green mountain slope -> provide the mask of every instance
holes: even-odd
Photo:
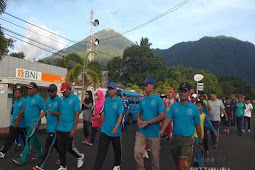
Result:
[[[99,56],[95,58],[100,61],[104,68],[106,68],[107,62],[111,60],[113,57],[120,56],[122,57],[123,55],[124,50],[134,44],[134,43],[123,36],[119,33],[112,29],[104,29],[94,34],[94,38],[98,39],[100,43],[98,46],[95,46],[94,50],[96,50],[98,55]],[[74,52],[82,55],[86,54],[89,37],[88,37],[83,40],[69,47],[62,51],[58,52],[58,54],[63,55]],[[52,62],[54,63],[57,58],[61,57],[57,55],[52,55],[44,59],[43,60],[43,61],[48,62]],[[115,37],[113,38],[108,38],[110,37]]]
[[[255,47],[252,43],[246,42],[231,37],[221,36],[216,37],[204,37],[197,41],[189,42],[185,42],[179,43],[175,45],[168,49],[164,50],[156,49],[155,53],[161,56],[167,66],[172,66],[181,64],[185,66],[189,66],[196,69],[203,69],[207,70],[211,72],[217,76],[226,75],[233,75],[241,77],[255,86],[255,74],[253,74],[253,70],[255,62]]]

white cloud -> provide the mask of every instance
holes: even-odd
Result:
[[[57,36],[59,35],[58,31],[51,30],[44,25],[42,23],[35,19],[30,19],[29,22],[34,24],[44,29],[54,33],[57,34],[57,35],[55,35],[38,28],[35,27],[31,25],[27,24],[27,29],[31,30],[33,32],[27,31],[24,34],[24,36],[32,40],[29,40],[23,37],[23,41],[27,41],[26,42],[18,41],[15,52],[16,51],[23,51],[26,57],[25,58],[29,60],[37,59],[41,59],[53,54],[44,50],[45,49],[49,50],[47,51],[55,52],[59,50],[64,48],[66,43],[63,39]],[[33,46],[27,43],[31,43],[42,48],[43,48],[44,49],[41,49]],[[47,47],[43,45],[47,45],[49,47]],[[42,44],[35,43],[38,42]],[[38,34],[32,33],[34,32]]]

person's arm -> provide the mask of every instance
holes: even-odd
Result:
[[[87,103],[82,104],[88,109],[91,109],[93,105],[92,103],[86,104]]]
[[[34,125],[34,127],[37,127],[38,126],[38,122],[41,121],[39,120],[47,114],[43,111],[44,112],[41,112],[40,116],[39,116]]]
[[[226,112],[225,111],[225,107],[222,101],[220,106],[221,114],[222,112],[225,116],[225,119],[228,120],[228,117]]]
[[[129,102],[127,102],[127,110],[125,114],[127,117],[129,110]]]
[[[215,129],[211,123],[211,122],[206,114],[205,115],[205,120],[208,125],[209,129],[216,135],[217,138],[218,136],[218,134]]]
[[[81,110],[80,105],[80,101],[77,96],[77,99],[74,100],[74,109],[75,119],[72,131],[70,133],[70,137],[73,138],[75,136],[77,124],[78,124],[79,120],[80,108]]]
[[[173,120],[174,107],[170,107],[169,111],[168,112],[165,117],[164,122],[163,120],[163,124],[160,131],[159,132],[159,137],[162,135],[169,125],[170,124],[170,120]]]
[[[203,148],[203,141],[202,136],[201,125],[196,125],[195,128],[196,126],[197,135],[198,133],[199,143],[199,148],[202,152]]]
[[[151,124],[157,123],[161,121],[165,118],[165,113],[164,112],[160,112],[158,116],[156,118],[152,119],[151,119],[148,121],[141,121],[139,124],[139,128],[143,128]]]
[[[16,117],[15,116],[14,122],[15,128],[18,127],[20,121],[24,118],[24,114],[25,106],[24,106]]]
[[[115,127],[114,128],[112,132],[112,133],[114,136],[117,132],[122,120],[123,116],[123,114],[119,114],[118,120]]]
[[[202,137],[201,124],[200,113],[197,107],[196,107],[193,109],[194,113],[194,125],[196,129],[198,135],[199,141],[199,148],[202,152],[203,148],[203,141]]]
[[[212,109],[212,108],[209,101],[207,101],[208,106],[208,110],[211,111]]]

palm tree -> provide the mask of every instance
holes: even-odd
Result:
[[[75,82],[78,84],[80,84],[80,76],[82,79],[82,100],[84,97],[84,89],[87,89],[89,81],[89,78],[93,84],[94,89],[96,89],[99,83],[101,83],[103,78],[102,77],[102,68],[101,64],[97,61],[94,61],[88,62],[88,58],[90,54],[94,54],[97,55],[97,53],[93,50],[86,53],[85,57],[82,57],[77,54],[72,59],[73,62],[74,60],[77,62],[72,68],[68,70],[67,74],[66,79],[68,82]]]
[[[1,29],[1,25],[0,28],[0,61],[8,49],[7,48],[12,44],[9,44],[10,39],[7,39],[5,38],[3,33]],[[2,14],[6,8],[7,2],[7,0],[0,0],[0,14]]]

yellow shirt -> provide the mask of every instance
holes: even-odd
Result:
[[[204,125],[205,117],[206,117],[205,113],[201,113],[200,116],[201,123],[200,123],[202,135],[202,140],[204,137]],[[198,137],[198,135],[196,129],[195,130],[194,137]]]

